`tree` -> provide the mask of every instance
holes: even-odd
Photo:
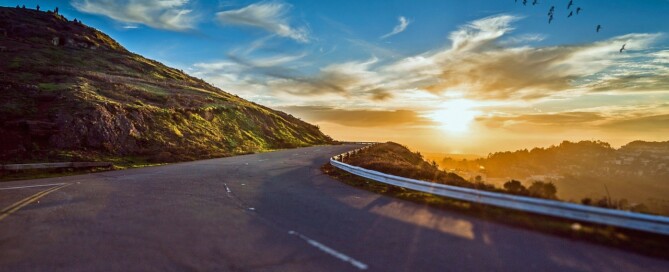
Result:
[[[40,10],[40,6],[38,4],[36,7],[37,12],[38,11]]]
[[[514,180],[510,180],[503,184],[504,189],[508,192],[513,194],[526,195],[528,194],[528,190],[520,181]]]
[[[59,12],[59,8],[57,7],[55,7],[54,12],[56,14],[60,13]]]
[[[552,182],[544,183],[546,182],[536,181],[532,183],[528,189],[530,195],[536,197],[550,199],[557,199],[557,189],[553,183]]]
[[[482,177],[479,175],[478,174],[475,178],[475,182],[477,183],[481,183],[482,181]]]

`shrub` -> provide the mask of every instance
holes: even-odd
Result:
[[[555,185],[551,182],[546,182],[536,181],[532,183],[528,189],[530,196],[549,199],[557,199],[557,189]]]
[[[528,190],[520,181],[514,180],[510,180],[503,184],[503,188],[509,193],[519,195],[529,195],[529,191]]]

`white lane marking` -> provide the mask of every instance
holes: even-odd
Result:
[[[67,184],[65,183],[54,183],[56,184],[52,184],[34,185],[24,186],[10,187],[0,188],[0,190],[9,190],[18,189],[31,188],[40,187],[53,186],[57,186]]]
[[[361,270],[366,270],[369,266],[346,255],[331,248],[321,243],[299,233],[292,230],[288,232],[290,235],[294,235],[305,241],[309,244],[332,256],[341,260],[349,263],[355,267]]]
[[[224,183],[225,188],[227,192],[227,193],[231,193],[231,191],[227,185],[227,184]]]

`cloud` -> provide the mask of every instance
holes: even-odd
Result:
[[[405,16],[400,16],[399,18],[398,16],[399,24],[395,26],[391,32],[384,35],[379,38],[384,39],[393,36],[402,32],[406,30],[406,29],[410,23],[411,22],[404,17]]]
[[[296,115],[304,117],[307,121],[314,122],[326,122],[355,127],[380,127],[403,126],[417,126],[432,125],[433,122],[423,117],[415,111],[407,110],[346,110],[329,107],[311,106],[287,106],[278,109]]]
[[[524,113],[517,114],[499,113],[494,113],[479,117],[475,120],[490,128],[501,128],[518,131],[538,131],[593,130],[616,132],[620,131],[641,132],[669,131],[669,104],[661,103],[659,104],[639,104],[628,106],[608,106],[537,114],[533,113],[528,114]]]
[[[632,60],[618,53],[618,47],[625,42],[633,43],[636,50],[646,49],[658,38],[660,34],[631,34],[589,44],[540,47],[534,47],[527,45],[520,45],[513,47],[505,47],[500,39],[514,29],[510,24],[520,18],[508,15],[502,15],[477,20],[450,34],[451,47],[435,53],[425,55],[425,58],[432,59],[440,73],[435,83],[420,87],[435,93],[443,93],[452,90],[462,90],[470,97],[475,99],[514,100],[530,100],[581,89],[580,91],[592,91],[585,82],[599,82],[604,79],[593,75],[618,67],[624,67],[629,73],[637,74],[637,70],[627,65]],[[604,89],[609,90],[623,90],[622,85],[610,84]],[[653,77],[661,75],[652,72]]]
[[[477,118],[477,121],[482,122],[487,126],[495,128],[500,127],[524,126],[528,125],[537,126],[553,126],[576,125],[583,125],[590,124],[593,122],[605,120],[606,118],[599,113],[593,112],[557,112],[559,113],[537,114],[505,115],[497,115],[481,117]]]
[[[618,69],[611,69],[599,75],[599,79],[591,82],[587,82],[584,86],[591,90],[598,92],[603,91],[617,90],[632,91],[665,91],[669,90],[669,49],[655,52],[642,52],[629,54],[614,66]]]
[[[192,9],[188,8],[189,0],[73,0],[71,3],[78,11],[86,13],[102,15],[124,23],[130,23],[143,24],[154,28],[178,31],[185,31],[193,28],[195,23],[196,18],[192,13]]]
[[[219,22],[223,24],[245,26],[259,28],[282,37],[289,38],[299,42],[305,43],[309,41],[309,37],[308,30],[304,27],[297,28],[292,26],[288,23],[288,19],[286,15],[291,7],[287,4],[276,2],[264,2],[249,5],[240,9],[223,11],[217,13],[217,18]]]
[[[614,130],[623,131],[650,132],[669,131],[669,114],[662,114],[660,115],[644,116],[640,117],[626,118],[622,120],[613,120],[601,125],[601,127]]]
[[[378,85],[380,80],[370,68],[379,60],[375,58],[363,61],[355,61],[333,64],[320,68],[318,73],[314,75],[306,75],[298,69],[292,68],[290,64],[307,55],[301,54],[299,55],[279,55],[269,58],[251,58],[239,55],[228,55],[229,61],[224,61],[212,63],[200,63],[193,65],[196,70],[195,75],[204,77],[216,82],[221,82],[221,74],[228,73],[227,78],[240,78],[234,75],[244,75],[248,83],[265,86],[265,91],[277,95],[286,94],[301,97],[310,97],[334,94],[344,98],[355,94],[370,95],[373,99],[381,100],[390,98],[391,94],[385,94],[383,88]],[[225,85],[219,86],[225,89]]]
[[[450,42],[443,47],[420,54],[397,58],[395,54],[375,54],[367,60],[354,60],[322,66],[305,54],[308,69],[303,69],[288,61],[275,62],[259,61],[248,56],[231,55],[229,60],[239,66],[236,70],[243,74],[234,77],[243,78],[256,90],[279,97],[284,96],[312,101],[326,97],[332,101],[343,98],[361,103],[393,103],[407,93],[425,92],[439,99],[456,96],[472,100],[507,101],[533,101],[602,92],[626,93],[669,90],[669,51],[655,50],[652,46],[663,35],[642,33],[624,35],[592,43],[554,46],[537,46],[530,43],[542,39],[542,35],[524,34],[517,37],[512,35],[513,23],[521,18],[510,15],[499,15],[473,21],[454,30],[449,36]],[[621,54],[618,50],[623,43],[627,43],[628,52]],[[210,72],[202,71],[208,74],[216,74],[224,71]],[[279,59],[291,58],[276,56]]]

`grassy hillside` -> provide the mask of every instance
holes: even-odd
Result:
[[[439,170],[438,165],[427,162],[420,153],[414,153],[406,147],[393,142],[388,142],[375,145],[356,155],[349,157],[345,162],[349,164],[394,175],[415,179],[430,181],[439,183],[467,187],[472,187],[475,185],[455,174]]]
[[[128,51],[108,36],[79,22],[71,21],[57,14],[26,9],[0,8],[0,163],[10,163],[36,161],[83,160],[106,158],[146,158],[151,161],[165,162],[222,156],[274,149],[329,143],[331,139],[320,132],[319,128],[290,115],[247,101],[182,72]]]

